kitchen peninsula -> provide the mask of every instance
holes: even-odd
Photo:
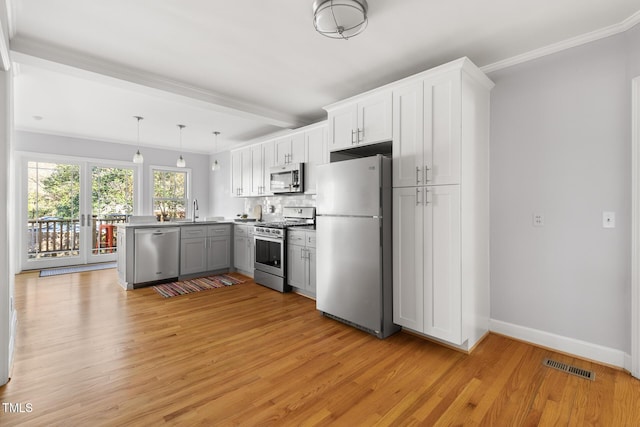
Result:
[[[231,241],[233,221],[199,221],[195,222],[154,222],[138,224],[118,224],[118,282],[124,289],[129,290],[149,285],[161,280],[184,279],[228,272],[232,266],[231,255]]]

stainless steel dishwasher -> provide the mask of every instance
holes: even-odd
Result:
[[[135,240],[134,245],[135,249],[134,270],[134,285],[150,282],[173,278],[177,278],[179,274],[179,251],[180,227],[163,227],[161,228],[141,228],[135,230]]]

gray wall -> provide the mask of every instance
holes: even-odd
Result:
[[[621,34],[492,73],[489,77],[495,82],[491,104],[491,313],[493,319],[593,343],[630,353],[630,246],[631,214],[630,71],[633,61],[638,72],[638,57],[631,58],[630,51],[638,52],[637,30]],[[602,228],[602,211],[615,211],[616,229]],[[542,213],[545,217],[545,227],[533,228],[532,213]]]
[[[222,216],[226,218],[235,218],[237,214],[245,213],[245,204],[243,198],[231,197],[230,188],[231,190],[231,168],[230,151],[225,151],[211,156],[210,163],[217,159],[220,165],[220,170],[211,173],[211,186],[210,190],[211,198],[211,203],[210,212],[212,212],[212,216]]]
[[[10,157],[11,149],[12,107],[11,84],[11,71],[5,72],[0,67],[0,201],[0,215],[3,219],[0,223],[0,386],[8,381],[11,361],[11,354],[10,345],[14,331],[12,326],[14,313],[12,307],[14,277],[13,258],[11,254],[12,244],[15,240],[14,228],[11,220],[13,207],[9,197],[12,193],[11,188],[11,167]],[[0,5],[0,26],[2,30],[0,34],[8,47],[7,18],[6,5],[3,1]]]
[[[26,132],[16,132],[16,140],[15,149],[21,151],[52,154],[77,157],[131,162],[137,146],[58,136]],[[209,175],[210,167],[208,155],[183,152],[188,168],[192,170],[192,196],[199,200],[199,213],[201,217],[209,215]],[[152,196],[149,180],[150,166],[166,166],[175,167],[179,153],[175,151],[141,147],[140,150],[144,157],[142,180],[143,179],[142,210],[141,214],[152,214],[151,200]]]

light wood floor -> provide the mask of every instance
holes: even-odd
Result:
[[[19,314],[17,350],[12,381],[0,389],[0,402],[31,404],[31,413],[0,413],[0,426],[189,425],[364,425],[567,425],[640,426],[640,382],[620,371],[554,353],[496,335],[489,335],[470,357],[402,332],[382,341],[317,314],[313,301],[295,294],[281,294],[251,283],[164,300],[150,288],[124,292],[116,283],[115,269],[43,278],[31,273],[16,276],[16,304]],[[595,383],[541,366],[542,358],[549,357],[596,371]]]

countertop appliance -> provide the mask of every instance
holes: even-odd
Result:
[[[287,283],[287,261],[286,257],[287,251],[287,229],[290,227],[309,226],[315,223],[315,207],[283,207],[283,219],[279,221],[264,223],[254,226],[255,255],[254,268],[254,282],[281,292],[287,292],[292,289]]]
[[[316,220],[317,280],[316,307],[327,316],[359,328],[380,338],[385,338],[401,329],[392,322],[392,205],[391,158],[379,155],[321,165],[317,166],[317,216]]]
[[[138,287],[145,286],[151,282],[156,282],[168,279],[177,279],[179,271],[180,227],[163,227],[161,228],[146,228],[136,229],[134,235],[134,255],[135,259],[134,278],[134,288]]]
[[[298,193],[304,192],[304,163],[287,163],[289,164],[271,167],[270,172],[270,191],[275,194]]]

